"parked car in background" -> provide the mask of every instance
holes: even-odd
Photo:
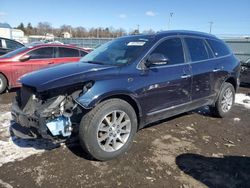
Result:
[[[250,84],[250,59],[245,62],[241,62],[241,69],[240,82],[244,84],[244,83],[246,84]]]
[[[12,51],[16,49],[20,48],[24,46],[23,44],[14,40],[9,39],[0,37],[0,56]]]
[[[224,42],[214,36],[205,33],[186,31],[170,31],[149,35],[137,35],[118,38],[99,47],[81,59],[78,63],[61,65],[34,72],[21,78],[22,87],[12,105],[12,111],[13,119],[17,122],[16,127],[12,127],[13,133],[20,137],[26,133],[32,138],[39,136],[57,142],[68,138],[75,133],[79,138],[81,145],[90,155],[99,160],[107,160],[115,158],[128,150],[137,131],[150,123],[207,105],[216,116],[223,117],[229,114],[234,103],[235,93],[239,84],[240,64],[238,60]]]
[[[0,57],[0,93],[4,92],[8,88],[20,87],[20,83],[18,83],[18,79],[25,74],[45,67],[62,63],[71,62],[77,62],[81,57],[85,56],[88,52],[83,49],[74,46],[58,44],[42,44],[38,45],[19,48]]]

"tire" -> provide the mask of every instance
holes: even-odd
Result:
[[[232,84],[225,82],[222,87],[218,97],[215,103],[215,106],[211,107],[210,106],[210,110],[214,116],[218,117],[222,117],[220,118],[227,116],[230,112],[234,103],[235,97],[235,90]]]
[[[0,95],[2,93],[6,90],[7,86],[7,80],[4,75],[0,74]]]
[[[93,109],[83,116],[80,124],[79,131],[79,138],[81,145],[85,151],[89,154],[94,158],[101,161],[105,161],[113,159],[119,156],[124,153],[129,149],[132,144],[133,139],[137,131],[137,117],[135,112],[131,105],[125,101],[120,99],[110,99],[100,103]]]

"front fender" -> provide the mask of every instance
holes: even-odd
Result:
[[[124,89],[127,83],[121,84],[122,83],[117,83],[116,80],[110,80],[108,81],[101,81],[95,82],[95,84],[85,93],[76,99],[75,100],[79,105],[86,109],[90,109],[94,107],[101,101],[106,98],[116,95],[126,95],[130,97],[137,103],[137,104],[139,108],[139,103],[136,98],[137,98],[137,95],[134,93],[128,90]]]

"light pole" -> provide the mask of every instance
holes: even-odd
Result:
[[[171,18],[172,18],[174,13],[172,11],[169,16],[168,25],[168,30],[170,30],[170,28]]]
[[[213,21],[209,21],[211,22],[207,22],[210,24],[209,32],[211,35],[212,29]]]

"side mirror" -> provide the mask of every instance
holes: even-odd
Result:
[[[151,65],[167,65],[165,64],[169,63],[169,59],[164,55],[160,53],[154,53],[150,55],[146,62],[146,66],[149,67]]]
[[[24,62],[24,61],[28,61],[29,60],[31,56],[27,54],[24,55],[19,58],[19,61]]]

